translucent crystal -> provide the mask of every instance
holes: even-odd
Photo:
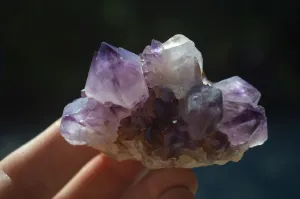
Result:
[[[138,103],[147,99],[149,95],[148,93],[148,89],[146,85],[141,66],[141,62],[140,57],[124,49],[120,48],[116,48],[106,43],[102,43],[99,51],[93,60],[91,66],[87,80],[85,88],[85,94],[89,97],[93,98],[104,104],[113,104],[121,106],[125,108],[131,109]]]
[[[253,137],[256,133],[266,135],[267,133],[267,129],[265,125],[266,119],[264,114],[264,110],[263,112],[260,106],[259,108],[254,107],[250,104],[238,102],[224,101],[223,105],[224,109],[224,113],[223,118],[218,127],[221,132],[227,135],[230,142],[232,146],[236,146],[244,144],[251,141],[251,147],[257,145],[264,142],[267,138],[266,136],[258,137],[257,138]]]
[[[215,87],[221,89],[224,97],[224,100],[229,101],[246,103],[250,103],[256,105],[257,105],[259,100],[261,96],[260,92],[246,81],[237,76],[235,76],[218,82],[212,85]]]
[[[237,76],[235,76],[216,83],[213,86],[220,89],[223,94],[223,105],[224,113],[223,118],[219,125],[219,130],[227,135],[232,146],[248,143],[250,147],[263,144],[267,139],[267,120],[265,115],[265,111],[263,107],[257,105],[261,96],[260,92],[246,81]]]
[[[115,114],[107,107],[103,105],[97,101],[91,98],[79,98],[66,106],[64,110],[61,125],[61,132],[68,142],[72,144],[79,145],[87,144],[92,146],[103,145],[109,142],[116,140],[117,134],[116,132],[119,124],[119,120]]]
[[[188,130],[190,135],[192,139],[197,140],[203,139],[209,134],[214,132],[218,123],[219,123],[222,118],[223,111],[222,98],[222,93],[220,90],[210,86],[204,85],[197,85],[192,87],[188,93],[187,97],[183,101],[181,104],[181,115],[188,125]]]
[[[195,76],[195,67],[199,67],[199,71],[203,71],[202,62],[202,56],[195,46],[194,42],[190,40],[186,37],[182,35],[176,35],[164,43],[161,43],[155,40],[151,42],[151,46],[147,46],[144,51],[141,55],[144,61],[143,69],[148,86],[152,88],[156,86],[163,86],[169,88],[174,92],[175,96],[179,99],[185,96],[190,87],[195,83],[193,78],[191,78]]]

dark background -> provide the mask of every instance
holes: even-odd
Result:
[[[212,199],[226,198],[230,199],[299,198],[299,144],[300,136],[298,106],[300,101],[299,58],[299,10],[296,1],[247,0],[227,1],[223,0],[166,2],[160,1],[142,1],[92,0],[88,1],[70,0],[50,1],[24,0],[22,1],[0,1],[0,68],[1,94],[0,159],[13,150],[33,137],[61,115],[64,105],[79,96],[81,90],[84,86],[92,56],[102,41],[139,53],[153,38],[163,41],[178,33],[182,33],[194,41],[204,57],[204,68],[210,80],[217,81],[231,76],[238,75],[250,82],[262,92],[261,104],[266,108],[269,127],[269,140],[261,147],[248,151],[240,163],[196,169],[199,180],[199,198]]]

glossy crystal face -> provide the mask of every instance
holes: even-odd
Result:
[[[215,164],[223,164],[229,161],[238,161],[248,148],[263,144],[267,139],[267,121],[264,108],[258,105],[261,94],[258,90],[241,78],[236,76],[212,84],[203,73],[202,55],[193,42],[183,35],[176,35],[164,43],[154,40],[139,56],[122,48],[117,48],[106,43],[102,43],[100,49],[93,59],[85,87],[81,94],[82,97],[74,101],[66,106],[63,113],[61,127],[61,133],[68,142],[75,145],[88,145],[101,151],[119,160],[132,159],[140,161],[146,166],[150,168],[179,167],[190,168]]]

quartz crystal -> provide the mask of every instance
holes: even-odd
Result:
[[[236,76],[217,82],[211,83],[204,74],[202,56],[193,41],[182,35],[176,35],[163,43],[155,40],[138,55],[121,48],[117,48],[106,43],[102,43],[92,62],[85,87],[81,92],[81,98],[77,99],[66,106],[63,112],[61,124],[61,135],[72,145],[88,145],[105,153],[118,160],[133,159],[139,161],[147,167],[152,169],[172,167],[191,168],[216,164],[224,164],[230,161],[239,161],[247,149],[263,144],[267,139],[267,121],[264,108],[258,104],[261,95],[259,91],[240,77]]]
[[[195,46],[194,42],[193,42],[186,37],[182,35],[176,35],[164,43],[159,42],[154,40],[151,45],[146,47],[144,51],[141,55],[145,63],[143,66],[143,69],[146,80],[149,87],[152,88],[156,86],[162,86],[171,89],[177,98],[182,98],[193,84],[194,82],[193,75],[194,77],[195,67],[199,67],[199,71],[202,71],[202,56]],[[201,76],[201,73],[196,75]]]
[[[124,49],[120,48],[116,48],[106,43],[102,43],[99,52],[95,56],[93,60],[87,80],[85,88],[85,92],[87,96],[95,99],[104,104],[113,104],[121,106],[125,108],[131,109],[138,103],[143,101],[148,98],[148,91],[142,71],[142,65],[140,57]]]
[[[224,113],[222,121],[219,124],[219,130],[228,136],[229,141],[233,146],[237,146],[245,143],[251,140],[251,139],[259,128],[263,125],[266,119],[263,112],[262,107],[254,107],[250,104],[237,102],[225,101],[223,103]],[[258,139],[264,139],[261,141],[257,140],[258,143],[262,142],[263,143],[266,139],[266,137]],[[253,140],[252,142],[257,142]],[[250,145],[255,145],[254,143]]]
[[[183,110],[181,111],[181,115],[188,125],[188,131],[192,139],[197,140],[203,139],[203,138],[207,137],[207,134],[212,133],[216,130],[217,124],[221,121],[223,109],[222,104],[222,92],[218,89],[210,86],[204,85],[197,85],[192,87],[188,93],[186,98],[181,106]]]
[[[94,146],[100,145],[108,141],[114,141],[117,137],[116,132],[119,124],[119,120],[116,115],[112,112],[110,108],[105,106],[94,99],[85,97],[86,98],[80,98],[74,101],[66,106],[63,112],[64,117],[61,123],[61,131],[63,135],[71,144],[80,145],[88,144]]]

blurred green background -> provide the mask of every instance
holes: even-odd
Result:
[[[300,198],[298,189],[299,165],[299,141],[300,137],[299,120],[300,85],[299,52],[299,8],[296,1],[246,0],[177,1],[142,1],[92,0],[86,1],[72,0],[48,1],[26,0],[0,1],[0,78],[1,84],[0,159],[10,152],[36,135],[49,124],[60,116],[65,105],[79,96],[81,90],[84,86],[92,56],[102,41],[139,53],[154,39],[164,41],[178,33],[184,34],[195,42],[197,47],[203,53],[205,73],[214,82],[231,76],[238,75],[250,82],[262,92],[261,104],[267,109],[270,139],[264,146],[248,151],[240,163],[196,169],[199,182],[198,198],[213,199],[226,198],[231,199]]]

